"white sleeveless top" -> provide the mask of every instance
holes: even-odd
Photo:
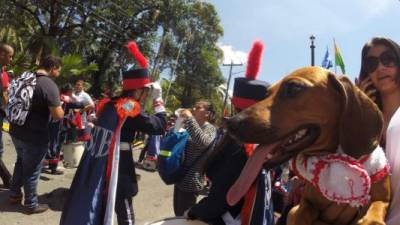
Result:
[[[391,193],[392,193],[390,206],[389,211],[386,218],[386,225],[398,225],[400,220],[400,106],[394,114],[391,119],[388,126],[386,134],[386,155],[388,160],[391,167]]]

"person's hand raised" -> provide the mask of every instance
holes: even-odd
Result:
[[[377,91],[375,87],[372,82],[371,78],[369,77],[361,81],[356,78],[355,83],[358,88],[362,91],[369,97],[372,99],[370,100],[376,101],[376,95]]]
[[[190,110],[188,109],[184,109],[180,111],[180,116],[184,118],[185,119],[189,118],[193,116]]]

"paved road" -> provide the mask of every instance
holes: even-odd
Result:
[[[0,225],[19,225],[23,224],[30,225],[54,225],[59,224],[63,203],[76,169],[65,169],[64,175],[53,175],[42,173],[38,188],[39,198],[40,202],[49,204],[51,209],[44,213],[32,215],[26,215],[22,213],[22,206],[16,206],[10,205],[7,201],[8,191],[0,187]],[[134,206],[136,217],[136,225],[143,225],[162,218],[173,216],[172,201],[173,186],[166,186],[161,180],[156,172],[150,172],[139,170],[136,172],[142,176],[139,182],[139,194],[134,199]],[[11,172],[13,169],[16,157],[16,153],[8,133],[3,133],[3,139],[5,148],[4,161]],[[133,155],[137,159],[140,151],[136,150]]]

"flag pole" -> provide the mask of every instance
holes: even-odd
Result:
[[[335,40],[333,37],[334,47],[334,52],[333,50],[334,54],[334,62],[335,74],[337,74],[337,70],[336,59],[336,45]]]

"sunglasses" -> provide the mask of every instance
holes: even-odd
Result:
[[[397,58],[394,52],[389,50],[382,53],[379,57],[373,56],[369,56],[365,58],[363,62],[363,66],[365,70],[366,73],[370,73],[374,72],[377,68],[379,64],[380,61],[382,65],[386,67],[393,67],[397,65]]]

